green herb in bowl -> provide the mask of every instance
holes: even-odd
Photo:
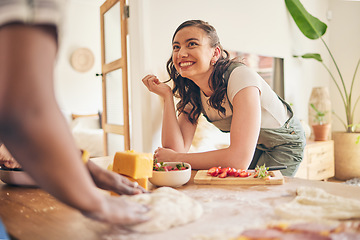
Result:
[[[187,163],[181,162],[157,162],[155,159],[153,168],[152,177],[148,179],[152,184],[159,187],[163,186],[174,187],[179,187],[185,184],[190,180],[191,174],[191,165]]]
[[[183,163],[176,164],[175,167],[169,165],[163,162],[158,162],[156,159],[154,160],[153,171],[174,171],[185,170],[189,168]]]

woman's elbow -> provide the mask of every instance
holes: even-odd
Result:
[[[177,143],[178,144],[173,143],[175,144],[168,144],[162,143],[162,147],[165,148],[170,149],[176,152],[181,153],[187,153],[189,151],[190,147],[189,145],[188,147],[183,144]]]
[[[228,160],[229,164],[229,166],[233,167],[237,169],[248,169],[249,166],[252,160],[252,158],[253,154],[250,154],[246,152],[242,152],[237,150],[234,150],[229,147],[227,150],[227,152],[226,156]]]
[[[189,151],[187,150],[183,147],[175,146],[164,145],[161,147],[165,148],[170,149],[178,153],[186,153]]]

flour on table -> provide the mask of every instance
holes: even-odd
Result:
[[[353,199],[346,198],[330,194],[321,189],[317,188],[305,187],[299,187],[297,190],[297,195],[293,201],[277,207],[275,210],[276,213],[282,217],[286,218],[297,219],[318,219],[341,220],[356,218],[360,218],[360,201]]]
[[[201,204],[192,198],[179,191],[169,187],[162,187],[155,190],[150,194],[141,194],[127,197],[132,201],[142,204],[147,205],[151,208],[148,214],[152,218],[148,221],[137,225],[130,226],[129,229],[139,232],[153,232],[164,231],[172,227],[183,225],[196,220],[202,216],[203,212],[203,208]]]

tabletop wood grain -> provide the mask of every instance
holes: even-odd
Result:
[[[204,214],[198,221],[162,232],[150,234],[143,234],[130,232],[123,228],[94,221],[83,216],[77,211],[61,203],[41,189],[10,186],[0,182],[0,216],[8,232],[13,239],[59,240],[72,239],[98,240],[119,239],[196,239],[196,237],[213,236],[221,235],[223,233],[234,234],[251,225],[264,224],[268,221],[277,220],[272,207],[291,201],[295,196],[295,189],[300,186],[308,186],[321,188],[330,193],[349,198],[360,199],[360,188],[343,184],[299,179],[295,178],[285,178],[284,185],[249,185],[243,186],[197,185],[192,182],[196,171],[192,171],[192,178],[189,183],[179,188],[179,190],[199,201],[204,207]],[[105,168],[110,158],[101,158],[92,160]]]

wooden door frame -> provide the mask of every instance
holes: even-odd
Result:
[[[130,140],[129,105],[128,73],[127,52],[127,18],[124,12],[126,4],[126,0],[107,0],[101,5],[100,10],[101,43],[101,54],[102,76],[103,109],[102,124],[104,131],[104,154],[108,156],[108,147],[107,134],[112,133],[119,134],[124,136],[124,150],[130,150]],[[123,101],[123,107],[124,125],[107,124],[106,89],[106,74],[117,69],[122,69],[122,79]],[[105,49],[104,22],[104,14],[110,9],[118,2],[120,2],[120,9],[121,41],[121,58],[107,64],[105,62]]]

